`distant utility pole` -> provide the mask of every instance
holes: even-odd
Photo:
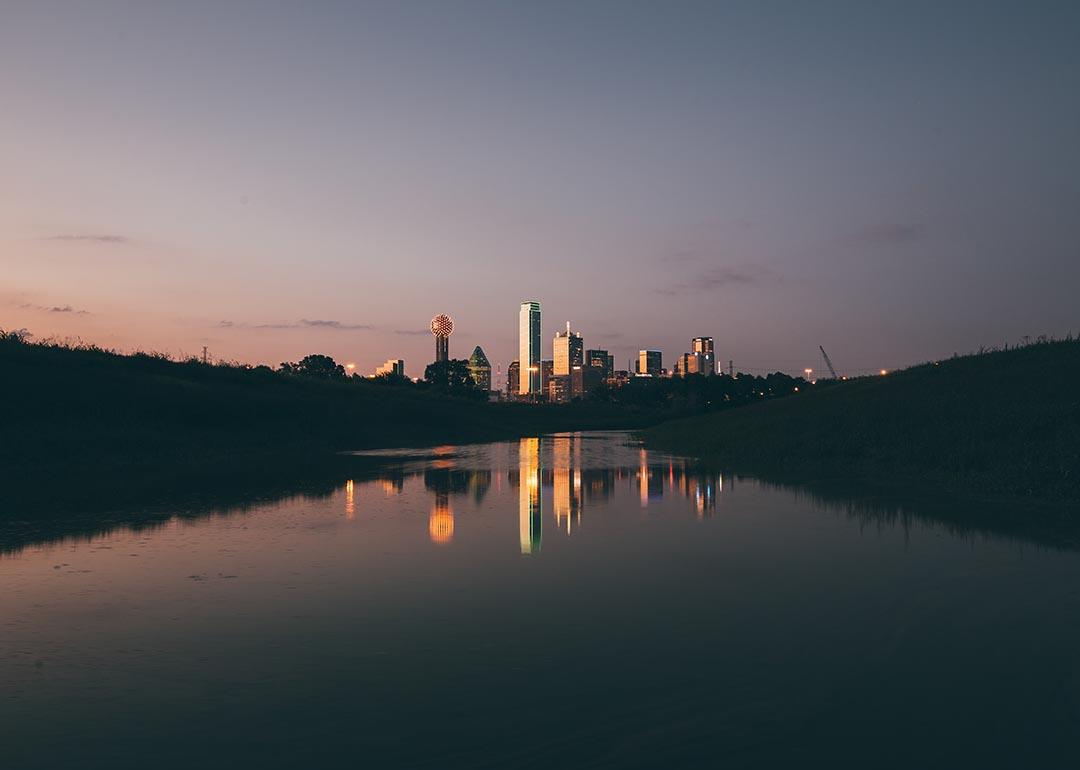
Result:
[[[202,351],[202,364],[208,364],[208,350],[207,346],[203,346]]]

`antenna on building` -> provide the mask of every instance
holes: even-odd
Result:
[[[208,348],[204,345],[202,348],[202,364],[208,364]]]

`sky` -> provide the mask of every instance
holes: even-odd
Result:
[[[820,344],[843,373],[891,368],[1033,337],[1080,332],[1080,4],[1045,2],[527,2],[293,2],[0,0],[0,327],[125,350],[141,349],[273,365],[321,352],[370,372],[387,358],[404,358],[409,375],[420,376],[435,352],[427,322],[438,312],[454,316],[451,356],[466,358],[478,343],[501,370],[516,356],[518,306],[525,299],[542,303],[544,354],[568,319],[589,348],[610,349],[620,369],[639,348],[661,349],[667,366],[700,334],[715,337],[718,359],[744,371],[821,369]]]

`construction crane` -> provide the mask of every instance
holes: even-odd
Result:
[[[828,356],[823,347],[819,345],[819,349],[823,357],[825,363],[831,375],[835,379],[840,379],[831,361]]]

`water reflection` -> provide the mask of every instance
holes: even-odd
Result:
[[[520,553],[527,555],[541,552],[545,517],[551,516],[555,531],[570,537],[582,528],[587,507],[604,505],[623,489],[638,497],[642,509],[673,496],[682,497],[700,520],[715,513],[718,495],[725,485],[722,473],[697,468],[690,462],[613,441],[610,435],[601,439],[580,432],[519,439],[518,443],[451,450],[442,446],[422,460],[409,459],[381,471],[367,484],[380,485],[387,493],[400,494],[410,478],[422,477],[424,488],[431,496],[428,530],[431,542],[442,546],[453,542],[455,532],[454,497],[469,497],[478,508],[491,487],[494,478],[506,482],[517,491]],[[509,456],[499,456],[497,448],[510,449]]]
[[[522,438],[519,445],[518,470],[517,482],[519,487],[519,536],[521,554],[530,554],[539,551],[542,540],[542,495],[540,473],[540,438]],[[511,476],[511,484],[515,483]]]
[[[738,479],[669,455],[643,451],[625,434],[554,435],[481,446],[416,450],[334,467],[316,479],[269,473],[240,492],[203,485],[201,504],[178,499],[121,513],[37,514],[0,485],[0,621],[0,666],[9,741],[6,766],[118,767],[152,757],[171,766],[318,766],[360,761],[375,767],[512,766],[516,767],[795,766],[807,756],[841,756],[833,764],[856,766],[887,748],[898,767],[953,750],[940,765],[1065,767],[1076,750],[1067,673],[1078,669],[1080,561],[1073,554],[971,541],[970,533],[1003,533],[1063,549],[1075,547],[1066,529],[1033,531],[1034,516],[1013,529],[986,530],[990,508],[952,504],[947,533],[917,505],[892,504],[845,489],[812,491]],[[55,507],[57,489],[38,489],[38,497]]]
[[[452,541],[454,533],[454,515],[449,503],[449,494],[444,491],[436,491],[432,510],[429,519],[429,536],[432,542],[438,545],[444,545]]]
[[[541,553],[546,517],[552,533],[572,539],[589,528],[589,514],[625,501],[647,513],[663,504],[664,516],[677,509],[704,520],[716,515],[720,498],[734,491],[736,476],[704,468],[689,460],[649,451],[632,443],[625,434],[566,433],[493,444],[365,454],[369,468],[340,472],[328,469],[325,479],[298,481],[290,488],[282,478],[253,487],[194,488],[188,496],[125,508],[80,508],[69,514],[61,508],[44,515],[22,500],[0,512],[0,554],[15,554],[28,545],[66,539],[86,540],[121,529],[132,531],[152,529],[171,522],[249,512],[274,501],[338,499],[344,520],[361,524],[367,503],[421,493],[427,498],[418,506],[426,512],[427,541],[438,546],[455,545],[494,487],[500,500],[490,505],[501,510],[503,494],[517,492],[518,550],[524,555]],[[811,505],[882,528],[904,528],[929,521],[953,534],[1001,535],[1058,548],[1074,549],[1080,540],[1075,518],[1024,513],[1017,505],[966,505],[934,498],[913,504],[875,493],[859,493],[850,486],[814,487],[754,479],[751,484],[777,487],[808,501]],[[0,499],[0,509],[12,500]],[[402,509],[412,504],[403,499]]]
[[[348,520],[355,519],[354,481],[350,479],[345,482],[345,513]]]

